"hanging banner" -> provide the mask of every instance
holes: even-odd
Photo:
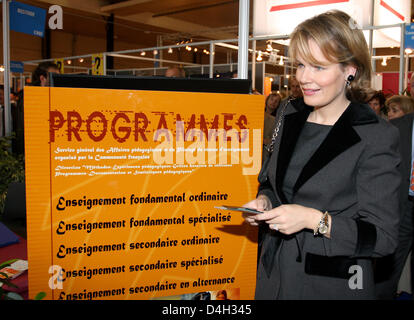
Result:
[[[355,19],[358,25],[363,26],[368,26],[370,21],[371,5],[372,1],[350,0],[326,0],[322,1],[306,0],[254,0],[254,19],[253,28],[254,36],[271,35],[289,35],[298,24],[314,16],[330,10],[337,9],[348,13]]]
[[[396,24],[411,23],[411,0],[375,0],[375,8],[374,25],[376,26]],[[387,28],[374,31],[374,47],[390,47],[394,46],[399,47],[400,45],[402,28],[397,27],[395,28]]]
[[[404,47],[406,49],[414,49],[414,24],[412,23],[407,25],[406,26],[405,34]]]
[[[10,19],[10,30],[25,33],[31,35],[42,37],[44,36],[45,25],[46,21],[46,10],[44,9],[21,3],[15,1],[11,1],[9,5]]]
[[[27,87],[25,97],[26,174],[29,279],[29,295],[32,299],[39,291],[47,294],[46,299],[61,300],[118,299],[159,299],[168,297],[178,299],[214,299],[225,290],[230,299],[250,299],[254,298],[257,256],[257,229],[246,224],[240,213],[214,208],[223,205],[241,205],[256,197],[257,177],[261,164],[263,113],[263,97],[254,95],[98,89],[56,88]]]
[[[92,60],[92,75],[104,75],[104,59],[103,54],[95,54],[91,56]]]
[[[20,61],[10,61],[10,71],[14,73],[24,73],[24,63]]]
[[[254,0],[254,13],[253,30],[254,36],[285,35],[290,35],[296,26],[302,22],[319,14],[332,10],[340,10],[349,14],[354,19],[350,23],[351,28],[363,28],[371,25],[371,20],[373,20],[375,26],[387,25],[410,22],[411,12],[411,0],[374,0],[374,17],[372,17],[372,6],[373,2],[370,0]],[[399,46],[400,38],[400,27],[377,30],[374,31],[373,42],[373,47],[382,47]],[[277,42],[285,45],[289,44],[289,40],[278,40]],[[368,43],[369,35],[369,31],[363,31]]]
[[[60,74],[64,74],[64,59],[55,59],[54,62],[58,67],[58,69],[60,73]]]

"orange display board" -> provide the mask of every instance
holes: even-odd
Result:
[[[270,94],[272,93],[272,83],[273,79],[269,77],[265,77],[264,80],[264,96],[266,97]]]
[[[233,299],[252,299],[254,295],[257,257],[257,229],[246,225],[240,213],[221,210],[214,207],[224,205],[241,205],[254,198],[257,191],[257,177],[261,163],[263,113],[261,96],[252,95],[96,89],[27,87],[25,91],[25,129],[27,220],[29,273],[29,297],[33,298],[38,292],[46,292],[46,299],[60,300],[118,299],[193,298],[208,294],[213,298],[225,289]]]

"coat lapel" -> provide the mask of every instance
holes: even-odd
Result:
[[[359,142],[361,138],[353,128],[353,124],[363,124],[370,123],[375,120],[378,121],[375,117],[370,119],[370,112],[367,110],[358,110],[358,108],[363,108],[363,106],[351,103],[331,129],[327,136],[309,160],[305,165],[294,186],[294,192],[297,192],[303,184],[305,184],[308,180],[339,155]],[[358,117],[358,113],[360,113],[360,117]]]
[[[310,159],[305,165],[294,186],[294,192],[298,191],[302,185],[339,155],[362,140],[352,126],[364,125],[379,121],[373,111],[366,105],[362,105],[358,103],[351,103],[334,125],[327,136]],[[283,193],[283,183],[287,169],[294,151],[301,132],[310,113],[313,109],[305,104],[302,99],[298,99],[291,102],[296,111],[285,115],[281,140],[278,152],[277,159],[276,175],[274,179],[277,194],[282,203],[289,203]]]
[[[297,112],[285,115],[282,134],[281,140],[278,152],[278,158],[276,172],[276,190],[282,203],[286,203],[288,202],[282,190],[283,182],[289,163],[293,153],[300,134],[312,108],[307,106],[302,103],[303,107]],[[296,101],[296,100],[291,102],[293,105]]]

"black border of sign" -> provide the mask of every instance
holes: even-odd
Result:
[[[155,77],[111,76],[101,76],[62,74],[56,74],[50,73],[50,86],[55,87],[84,88],[109,89],[140,90],[168,91],[191,92],[221,93],[240,94],[249,94],[251,81],[242,79],[200,79]]]

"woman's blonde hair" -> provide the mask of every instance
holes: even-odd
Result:
[[[414,112],[414,102],[412,98],[407,96],[399,95],[394,95],[386,100],[385,104],[387,108],[389,108],[391,103],[394,103],[398,105],[404,113],[405,114],[409,113]]]
[[[290,37],[291,41],[290,43],[289,54],[291,61],[296,62],[299,55],[308,62],[315,65],[322,65],[322,63],[314,58],[309,46],[309,40],[313,40],[318,46],[328,61],[332,63],[340,63],[343,67],[351,65],[357,68],[355,78],[347,91],[347,98],[350,100],[363,102],[366,98],[366,91],[371,87],[371,60],[366,41],[361,30],[356,28],[356,24],[349,15],[341,11],[336,10],[332,10],[314,17],[303,22],[296,27]]]

